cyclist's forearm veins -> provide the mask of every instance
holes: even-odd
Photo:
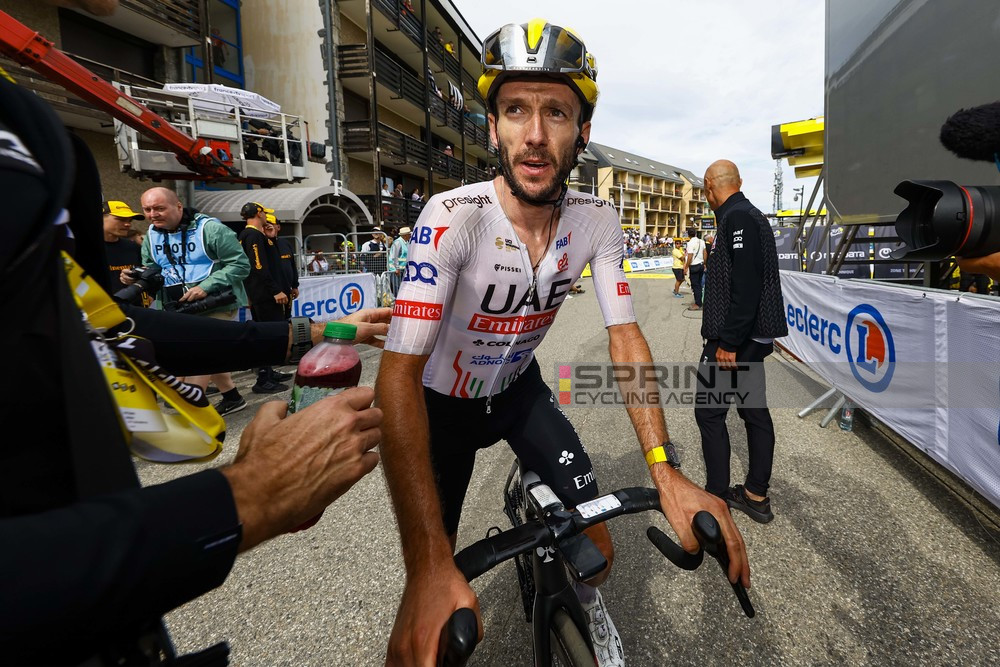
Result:
[[[625,375],[619,374],[618,386],[623,395],[641,397],[639,401],[626,401],[626,408],[634,429],[644,452],[662,444],[669,437],[656,386],[652,383],[642,383],[638,381],[642,376],[642,372],[634,374],[633,379],[624,379]],[[647,342],[636,324],[609,327],[609,351],[613,363],[648,365],[652,366],[652,357]]]
[[[376,390],[376,405],[386,406],[380,447],[382,466],[398,523],[404,559],[408,573],[418,570],[436,558],[451,559],[451,546],[445,534],[439,499],[432,472],[429,447],[429,432],[422,385],[419,378],[388,370],[383,364]]]

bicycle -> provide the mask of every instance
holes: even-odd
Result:
[[[548,667],[554,658],[564,667],[594,667],[595,656],[584,612],[567,575],[567,566],[574,580],[583,581],[602,571],[608,562],[583,530],[621,515],[660,509],[659,494],[655,488],[633,487],[622,489],[581,504],[571,511],[566,510],[551,489],[515,460],[504,488],[504,510],[513,527],[503,532],[498,527],[490,528],[486,537],[461,550],[454,558],[457,566],[469,582],[507,560],[514,560],[526,619],[532,626],[535,667]],[[695,555],[687,552],[655,526],[647,527],[647,536],[662,554],[681,569],[694,570],[700,566],[705,552],[715,558],[727,578],[729,560],[719,524],[708,511],[700,511],[693,518],[692,528],[701,548]],[[455,611],[441,634],[438,664],[444,667],[462,667],[475,649],[478,631],[475,615],[469,608]],[[730,584],[744,612],[750,619],[756,614],[745,588],[738,582]]]

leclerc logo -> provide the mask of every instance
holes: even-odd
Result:
[[[849,313],[846,328],[846,351],[853,375],[864,387],[873,392],[881,392],[887,389],[893,374],[895,362],[895,352],[893,339],[889,328],[880,312],[870,304],[860,304]]]
[[[364,295],[360,286],[356,283],[350,283],[343,288],[340,294],[339,300],[341,309],[345,314],[351,314],[361,309],[364,304]]]

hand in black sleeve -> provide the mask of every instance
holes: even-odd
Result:
[[[720,336],[720,347],[724,350],[733,352],[751,336],[757,314],[762,288],[762,245],[760,241],[758,223],[748,214],[741,211],[730,214],[731,245],[732,265],[730,302],[727,314]]]

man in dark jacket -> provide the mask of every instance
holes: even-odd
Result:
[[[240,209],[247,226],[239,233],[238,238],[250,262],[250,273],[244,280],[253,320],[273,322],[286,320],[285,307],[290,300],[280,271],[278,251],[273,241],[264,234],[264,226],[267,222],[266,216],[274,212],[255,202],[248,202]],[[257,369],[257,381],[251,389],[254,393],[272,394],[287,390],[288,386],[279,382],[281,378],[271,366],[264,366]]]
[[[706,340],[699,371],[699,399],[696,403],[695,416],[701,433],[706,469],[706,490],[724,498],[730,507],[743,511],[761,524],[774,519],[767,493],[771,475],[775,437],[773,423],[766,404],[763,360],[773,351],[773,339],[787,335],[774,238],[766,218],[740,191],[742,183],[736,164],[721,159],[710,166],[705,175],[706,197],[718,220],[718,227],[708,265],[702,336]],[[749,469],[744,484],[730,487],[730,442],[725,420],[730,403],[722,400],[722,393],[732,388],[730,374],[719,370],[732,370],[737,384],[735,398],[738,413],[745,425],[749,449]]]

